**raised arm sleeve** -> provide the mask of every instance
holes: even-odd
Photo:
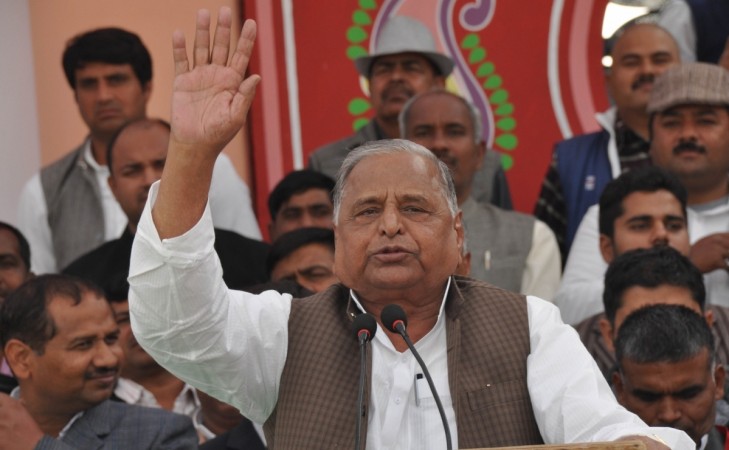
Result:
[[[199,222],[185,234],[171,239],[160,240],[151,215],[159,184],[152,186],[135,238],[130,265],[130,317],[135,338],[160,364],[183,380],[221,400],[238,407],[245,416],[256,422],[264,422],[275,406],[280,378],[287,352],[287,326],[291,300],[290,295],[269,291],[256,295],[228,289],[222,280],[222,269],[213,248],[214,234],[211,216],[208,206]]]

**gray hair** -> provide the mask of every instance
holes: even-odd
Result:
[[[401,137],[408,138],[406,127],[409,120],[412,105],[419,99],[431,95],[448,95],[460,100],[467,110],[472,123],[473,131],[473,139],[475,144],[479,144],[483,139],[483,126],[480,111],[476,108],[474,104],[462,97],[442,89],[435,89],[421,93],[412,97],[405,103],[398,117],[400,133]]]
[[[619,366],[627,359],[639,364],[663,362],[675,363],[694,357],[704,349],[708,349],[710,365],[714,360],[714,353],[715,345],[712,333],[704,317],[691,309],[677,305],[656,304],[639,309],[628,316],[621,326],[615,341],[616,359]]]
[[[344,160],[338,172],[333,194],[334,209],[333,214],[333,221],[337,225],[341,205],[346,187],[347,179],[357,164],[369,156],[388,155],[402,153],[420,156],[434,164],[437,168],[442,192],[452,216],[455,217],[459,209],[456,197],[455,187],[449,168],[430,151],[421,145],[402,139],[392,139],[369,142],[351,151]]]

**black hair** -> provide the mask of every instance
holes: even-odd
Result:
[[[671,247],[665,246],[659,246],[646,249],[637,249],[626,252],[614,259],[607,269],[604,282],[603,301],[604,308],[607,318],[613,326],[617,310],[623,305],[623,296],[626,290],[632,287],[654,288],[664,285],[686,288],[691,293],[691,297],[703,311],[705,304],[706,293],[702,273],[692,264],[690,260]]]
[[[74,307],[80,303],[84,294],[91,293],[102,299],[104,295],[100,288],[89,281],[67,275],[51,274],[46,274],[28,280],[6,298],[0,310],[0,339],[3,349],[9,340],[16,339],[25,343],[38,354],[43,354],[47,342],[54,337],[57,331],[56,326],[48,310],[48,306],[55,297],[64,297],[72,300]]]
[[[620,328],[615,341],[616,359],[619,366],[625,358],[639,364],[662,362],[676,363],[693,357],[706,348],[709,355],[709,368],[714,361],[714,355],[715,345],[712,333],[704,317],[692,310],[683,306],[658,304],[646,306],[637,310],[628,316]]]
[[[294,195],[298,194],[311,189],[321,189],[326,191],[331,198],[335,182],[332,178],[322,173],[308,169],[290,172],[277,184],[271,192],[268,199],[268,206],[272,221],[275,220],[277,214],[282,205]]]
[[[112,165],[113,153],[113,149],[119,137],[123,131],[133,125],[143,123],[157,124],[163,127],[168,131],[170,131],[171,127],[170,123],[162,119],[156,118],[151,119],[149,118],[142,118],[127,122],[113,134],[107,146],[106,156],[107,158],[107,166],[109,169],[109,174],[113,177]]]
[[[334,238],[334,234],[331,229],[312,227],[306,227],[293,230],[282,235],[275,240],[270,249],[266,262],[266,269],[269,277],[277,263],[298,249],[307,245],[314,244],[322,244],[329,247],[334,252],[335,243]]]
[[[72,89],[76,90],[76,70],[83,68],[87,64],[97,62],[120,65],[125,64],[130,64],[142,87],[146,86],[152,77],[152,63],[150,53],[137,34],[119,28],[110,27],[92,30],[78,35],[69,40],[63,55],[62,62],[66,78]]]
[[[15,227],[5,222],[0,221],[0,229],[5,229],[12,233],[16,238],[18,243],[20,256],[25,265],[27,270],[30,270],[31,266],[31,253],[29,244],[27,240],[23,234]]]
[[[681,204],[684,219],[686,215],[687,192],[678,179],[673,175],[658,167],[652,166],[633,170],[624,173],[606,185],[600,197],[599,204],[599,232],[612,239],[614,235],[614,221],[624,213],[623,202],[626,197],[635,192],[655,192],[661,190],[669,191]]]

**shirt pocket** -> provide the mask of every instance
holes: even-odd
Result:
[[[517,379],[489,384],[481,389],[471,391],[467,393],[468,402],[469,406],[472,411],[477,411],[499,405],[517,402],[530,402],[528,391],[525,385],[526,380]]]

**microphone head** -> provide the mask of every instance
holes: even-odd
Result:
[[[364,333],[366,337],[366,341],[370,341],[374,336],[377,329],[377,325],[376,320],[371,314],[366,313],[362,313],[354,318],[353,327],[355,338],[359,339],[360,335]]]
[[[406,329],[407,325],[407,320],[406,315],[404,311],[399,305],[395,304],[391,304],[384,307],[381,314],[381,320],[384,326],[389,330],[393,332],[398,333],[397,325],[402,324]]]

